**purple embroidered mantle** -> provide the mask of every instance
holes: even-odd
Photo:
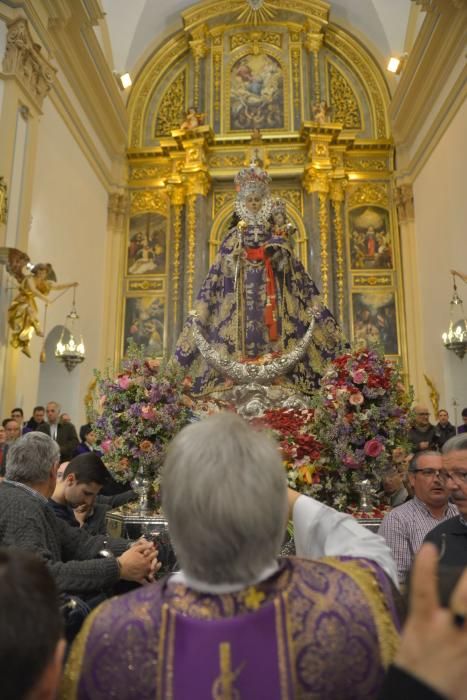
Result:
[[[185,700],[199,698],[205,700],[229,697],[244,700],[288,700],[296,697],[305,700],[369,700],[378,696],[386,666],[390,663],[397,644],[397,622],[389,583],[378,566],[365,560],[343,560],[316,561],[289,559],[282,561],[279,571],[267,581],[234,594],[200,594],[180,584],[162,582],[113,599],[99,608],[86,623],[71,652],[65,673],[63,695],[68,700],[97,700],[115,698],[122,700]]]
[[[244,359],[258,358],[270,353],[290,351],[304,335],[311,320],[308,311],[314,303],[320,308],[308,352],[287,377],[287,381],[305,393],[310,393],[317,385],[324,362],[338,354],[342,337],[331,312],[318,302],[319,292],[301,263],[293,254],[286,238],[271,235],[269,228],[257,225],[241,229],[237,226],[231,229],[224,240],[197,297],[194,307],[198,314],[198,322],[206,339],[223,356]],[[192,392],[195,396],[222,389],[226,381],[209,367],[198,351],[191,328],[192,320],[188,319],[177,343],[175,358],[187,375],[191,376],[193,383]],[[278,340],[271,340],[268,326],[265,322],[265,309],[268,302],[268,275],[266,262],[247,256],[246,251],[264,247],[274,269],[276,316]]]

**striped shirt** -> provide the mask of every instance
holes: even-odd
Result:
[[[413,499],[390,511],[384,518],[377,533],[384,537],[391,550],[397,566],[399,582],[405,584],[407,580],[415,554],[419,551],[428,532],[442,522],[458,515],[458,509],[454,504],[448,503],[443,517],[439,519],[434,517],[424,502],[415,496]]]

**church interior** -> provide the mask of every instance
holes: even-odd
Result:
[[[4,700],[98,698],[388,700],[395,697],[462,700],[467,686],[467,318],[462,299],[467,295],[466,98],[467,0],[0,0],[0,545],[0,694]]]
[[[17,291],[17,281],[1,265],[0,392],[4,416],[16,405],[28,410],[53,398],[62,404],[78,424],[84,422],[84,402],[95,370],[118,364],[131,336],[154,356],[169,355],[225,231],[232,210],[234,176],[257,152],[272,178],[272,191],[285,199],[296,230],[296,252],[350,341],[364,335],[383,343],[385,354],[400,363],[418,402],[447,409],[453,422],[467,402],[466,361],[444,347],[442,333],[448,330],[453,289],[452,269],[466,275],[465,201],[462,171],[466,153],[465,126],[464,2],[361,2],[270,2],[259,12],[243,1],[225,3],[205,2],[23,2],[0,2],[0,50],[3,62],[0,77],[0,173],[2,189],[1,244],[25,253],[33,263],[51,263],[58,284],[76,282],[77,324],[85,345],[85,360],[69,372],[54,354],[72,304],[73,290],[51,294],[43,337],[32,335],[29,357],[12,346],[7,312]],[[386,70],[390,56],[401,59],[395,74]],[[134,332],[138,313],[147,319],[145,329]],[[44,302],[38,299],[38,320],[44,326]],[[455,276],[460,299],[466,294],[465,283]],[[461,308],[454,306],[454,324],[462,320]],[[131,86],[123,88],[121,76],[128,76]]]

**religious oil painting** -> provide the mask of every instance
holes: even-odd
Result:
[[[144,275],[165,274],[166,270],[167,228],[167,219],[159,213],[145,213],[131,216],[127,258],[127,275]]]
[[[393,291],[373,291],[353,293],[353,332],[354,340],[359,344],[379,344],[387,355],[395,355],[399,354],[398,345],[397,322],[396,312],[395,295]]]
[[[352,210],[349,214],[350,248],[351,265],[352,269],[389,269],[393,267],[393,255],[390,232],[388,211],[382,208],[373,206],[364,206]]]
[[[234,63],[231,70],[230,101],[230,130],[277,129],[284,127],[284,92],[282,68],[277,60],[270,56],[265,54],[254,55],[248,54]]]
[[[127,297],[125,305],[123,351],[127,352],[130,340],[133,340],[138,346],[142,347],[147,356],[162,356],[164,347],[164,299],[160,297],[150,296],[139,296],[137,297]]]

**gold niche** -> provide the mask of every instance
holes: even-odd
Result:
[[[130,98],[129,190],[132,213],[159,212],[167,218],[168,239],[165,289],[143,276],[131,281],[133,294],[155,293],[164,304],[165,317],[172,326],[167,337],[175,339],[203,276],[199,265],[208,267],[228,226],[236,193],[232,181],[237,171],[249,162],[255,151],[272,177],[272,194],[286,199],[291,222],[296,226],[295,253],[319,277],[323,298],[344,327],[354,330],[358,311],[368,296],[389,292],[397,317],[397,345],[402,362],[405,354],[399,242],[393,180],[394,154],[388,117],[389,91],[376,59],[342,27],[329,23],[329,5],[318,0],[273,0],[275,16],[254,26],[238,19],[246,0],[203,0],[182,13],[183,28],[154,52],[136,80]],[[277,94],[268,95],[282,111],[281,119],[266,121],[257,130],[236,117],[231,81],[238,78],[235,100],[245,96],[261,116],[263,90],[269,87],[252,57],[262,54],[277,62]],[[377,206],[387,210],[385,240],[391,243],[392,263],[386,270],[374,263],[364,226],[353,228],[353,209]],[[197,112],[204,115],[199,126],[189,132],[180,128],[185,112],[197,100]],[[363,240],[365,260],[357,275],[351,260],[358,242]],[[320,121],[312,121],[313,105],[325,101],[333,109]],[[236,62],[244,59],[244,71],[237,71]]]

